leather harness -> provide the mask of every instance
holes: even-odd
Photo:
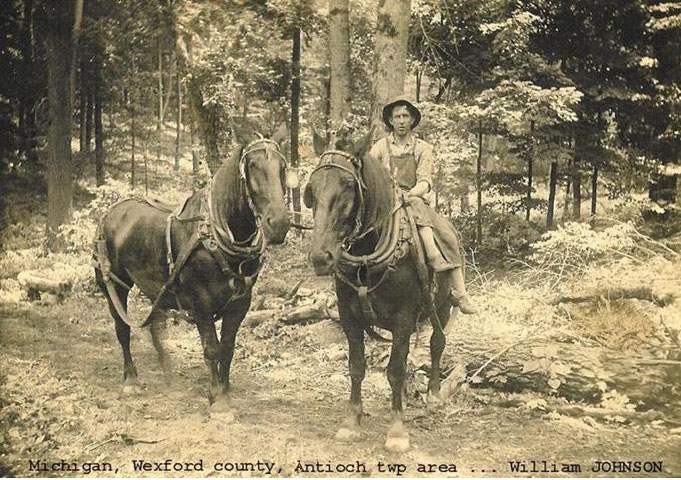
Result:
[[[220,223],[213,197],[213,178],[204,188],[201,200],[199,215],[188,217],[182,216],[191,195],[187,197],[176,209],[172,210],[166,205],[156,200],[148,198],[134,198],[121,201],[138,200],[169,214],[166,221],[165,237],[166,245],[166,260],[168,268],[168,278],[154,301],[151,311],[140,326],[148,326],[166,293],[173,293],[178,309],[183,309],[175,289],[177,277],[195,249],[201,245],[212,255],[224,275],[229,278],[230,286],[238,291],[227,300],[226,305],[235,301],[249,293],[263,265],[262,259],[266,245],[262,231],[260,214],[257,210],[253,201],[248,173],[247,156],[254,151],[265,150],[268,162],[270,152],[274,151],[286,165],[286,161],[276,142],[261,137],[244,148],[239,161],[239,173],[249,207],[255,216],[257,228],[249,238],[243,241],[236,240],[228,225]],[[99,224],[94,253],[95,267],[101,271],[108,293],[117,312],[126,323],[130,324],[126,311],[113,286],[113,282],[129,290],[133,288],[119,278],[112,272],[102,228],[103,221]],[[198,221],[198,226],[193,231],[189,241],[174,255],[172,243],[172,230],[174,222],[189,223]],[[249,275],[245,270],[248,264],[255,264],[255,269]],[[229,265],[238,262],[237,272]]]
[[[343,241],[339,257],[334,269],[334,276],[357,293],[361,309],[367,323],[371,325],[375,324],[377,318],[368,295],[375,291],[397,268],[397,263],[408,254],[410,250],[414,252],[416,260],[416,267],[422,294],[428,308],[433,326],[444,334],[442,325],[433,305],[433,297],[431,287],[431,279],[425,261],[424,253],[408,200],[404,194],[399,191],[394,179],[392,178],[395,206],[387,218],[381,219],[379,224],[371,225],[364,225],[364,218],[366,211],[365,201],[367,188],[362,176],[363,165],[360,159],[340,150],[328,150],[321,155],[319,165],[311,172],[310,179],[315,172],[323,169],[334,168],[347,172],[351,175],[355,183],[358,201],[358,206],[352,231]],[[349,252],[353,244],[380,225],[383,226],[375,250],[369,254],[356,256]],[[334,162],[332,155],[339,155],[350,162],[352,169]],[[371,329],[365,329],[370,336],[383,339]],[[379,280],[370,285],[371,277],[380,275]]]

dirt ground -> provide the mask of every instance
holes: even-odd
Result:
[[[363,424],[364,439],[355,443],[339,443],[333,437],[344,416],[349,389],[345,340],[338,326],[331,319],[308,326],[274,326],[270,324],[240,330],[232,372],[232,403],[237,419],[231,424],[210,416],[206,397],[208,377],[195,327],[183,321],[170,320],[166,340],[173,362],[172,374],[162,373],[147,331],[134,331],[132,348],[143,389],[137,394],[122,393],[122,355],[102,296],[90,294],[48,306],[30,305],[0,307],[1,429],[0,463],[5,474],[25,476],[91,475],[96,476],[347,476],[530,476],[681,476],[681,429],[657,422],[634,424],[591,422],[520,407],[502,408],[495,402],[502,393],[478,390],[456,395],[438,411],[429,412],[418,390],[411,391],[405,413],[413,447],[406,454],[390,454],[382,448],[389,423],[389,386],[380,363],[388,348],[367,339],[371,367],[364,382],[365,418]],[[596,462],[662,462],[661,472],[591,471]],[[509,463],[522,461],[528,471],[515,474]],[[149,471],[133,469],[136,462],[147,461]],[[462,342],[454,328],[450,345]],[[299,469],[302,464],[317,464],[314,471]],[[218,471],[240,467],[247,471]],[[646,469],[658,464],[640,463]],[[178,472],[179,463],[189,463]]]

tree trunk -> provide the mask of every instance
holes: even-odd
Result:
[[[165,123],[167,109],[171,102],[171,95],[173,91],[171,87],[175,73],[169,66],[164,74],[166,78],[165,84],[168,88],[165,88],[164,99],[161,114],[161,122],[163,126]],[[177,65],[173,61],[173,66]]]
[[[331,79],[329,75],[324,85],[325,92],[324,107],[324,130],[326,133],[325,137],[328,144],[330,138],[331,122]]]
[[[619,352],[598,346],[586,346],[573,342],[566,342],[548,338],[531,340],[516,346],[486,365],[490,357],[489,344],[468,343],[465,349],[467,358],[474,357],[465,364],[465,372],[473,387],[494,389],[510,393],[537,392],[592,404],[600,404],[604,392],[601,388],[604,383],[608,391],[613,389],[628,396],[632,403],[641,402],[646,408],[658,408],[676,396],[673,392],[674,386],[670,379],[679,368],[678,362],[661,359],[645,359],[632,355],[623,356]],[[534,353],[543,351],[557,352],[551,355],[535,357]],[[554,368],[567,373],[552,377],[551,372]],[[452,366],[445,366],[443,370],[450,370]],[[460,369],[459,365],[455,365],[456,370]]]
[[[526,199],[526,221],[530,221],[532,194],[533,170],[534,148],[534,121],[531,121],[530,130],[530,141],[528,149],[528,179]]]
[[[351,106],[350,61],[349,14],[349,0],[329,0],[329,36],[330,78],[330,116],[333,130],[337,128],[350,112]]]
[[[649,183],[649,199],[663,206],[666,209],[669,205],[673,205],[676,201],[677,185],[677,175],[654,175]]]
[[[468,179],[461,179],[460,200],[460,209],[462,213],[470,211],[470,198],[469,200],[470,187]]]
[[[180,168],[180,151],[182,123],[182,95],[181,74],[181,70],[179,64],[179,57],[176,57],[177,88],[177,100],[176,123],[175,155],[174,169],[177,173]]]
[[[383,132],[382,111],[383,106],[394,97],[403,94],[406,74],[406,63],[411,2],[410,0],[386,0],[379,2],[375,43],[375,70],[373,80],[373,100],[371,122],[377,127],[375,132]]]
[[[563,205],[562,220],[564,222],[568,221],[571,217],[570,206],[571,206],[570,199],[572,180],[573,159],[571,159],[568,164],[567,171],[563,201]]]
[[[203,98],[199,83],[193,77],[189,77],[187,84],[187,97],[190,108],[193,121],[206,152],[206,162],[209,170],[212,174],[219,168],[221,164],[218,141],[218,133],[220,130],[220,123],[218,113],[215,106],[211,105],[204,105]],[[193,59],[191,39],[189,38],[183,39],[186,46],[186,63],[189,69],[193,64]]]
[[[528,178],[526,198],[526,222],[530,220],[531,209],[532,193],[533,169],[533,160],[531,156],[527,159],[528,174]]]
[[[598,172],[598,168],[595,164],[593,167],[591,191],[591,216],[595,216],[597,209],[597,192]]]
[[[581,219],[581,173],[578,160],[576,158],[574,163],[573,178],[573,219],[576,221],[580,221]]]
[[[482,165],[483,132],[482,131],[482,122],[479,123],[478,140],[478,155],[476,169],[476,187],[477,201],[476,224],[476,243],[478,246],[482,244],[482,194],[481,187]]]
[[[416,72],[415,77],[416,82],[415,99],[417,103],[420,102],[421,91],[422,77],[423,73],[419,68]]]
[[[145,195],[148,195],[148,151],[146,147],[145,146],[144,153],[143,161],[144,169],[144,181]]]
[[[190,130],[190,144],[192,160],[192,173],[195,178],[199,176],[199,156],[195,146],[195,123],[193,119],[194,118],[190,118],[189,124]]]
[[[95,108],[94,106],[95,134],[95,169],[96,185],[100,186],[104,184],[104,156],[103,135],[102,112],[101,72],[101,62],[99,56],[100,52],[97,51],[95,65],[94,88]]]
[[[134,97],[131,91],[128,99],[128,103],[130,118],[130,125],[131,147],[131,164],[130,168],[131,174],[130,180],[131,188],[134,189],[135,187],[135,175],[136,161],[135,157],[136,151],[136,123],[135,110]]]
[[[557,162],[553,161],[550,166],[549,191],[548,205],[547,210],[547,217],[546,224],[549,229],[553,227],[554,219],[555,203],[557,182],[558,178],[558,167]]]
[[[93,92],[89,91],[87,98],[86,124],[85,135],[85,152],[88,162],[91,153],[92,139],[93,135],[94,123],[94,105],[95,101]]]
[[[76,21],[75,3],[59,2],[44,2],[40,7],[41,23],[45,33],[45,46],[47,55],[49,120],[48,137],[48,161],[47,178],[48,190],[47,223],[47,250],[52,251],[61,251],[64,247],[64,242],[58,238],[59,227],[70,220],[73,195],[73,171],[71,145],[71,122],[72,108],[71,81],[74,62],[74,53],[73,44]]]
[[[290,160],[292,169],[298,169],[299,155],[298,149],[299,145],[299,115],[300,93],[300,64],[301,46],[300,37],[301,33],[300,28],[295,28],[293,33],[292,50],[292,72],[291,95],[291,156]],[[301,222],[300,217],[301,206],[300,199],[300,187],[296,186],[291,192],[294,214],[294,220],[297,224]]]
[[[163,109],[163,63],[162,54],[161,39],[159,38],[157,42],[157,62],[158,72],[158,106],[157,129],[157,163],[160,164],[161,157],[162,135]]]
[[[86,138],[87,105],[87,95],[88,97],[85,69],[85,62],[81,61],[80,75],[79,108],[79,151],[82,157],[81,162],[85,161],[85,156],[83,155],[87,152],[87,148],[85,144]]]
[[[34,144],[35,128],[35,111],[37,87],[34,58],[35,58],[35,44],[34,27],[33,0],[24,0],[23,7],[21,51],[23,60],[23,81],[21,86],[20,97],[22,115],[20,132],[22,139],[20,147],[25,154],[29,164],[36,165],[38,159]]]

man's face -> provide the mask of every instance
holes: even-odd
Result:
[[[394,130],[397,135],[404,135],[408,134],[411,130],[411,126],[413,123],[414,119],[411,114],[407,107],[403,105],[400,105],[393,108],[390,119],[390,122]]]

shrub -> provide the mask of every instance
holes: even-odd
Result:
[[[563,270],[567,267],[582,269],[595,260],[606,260],[616,256],[628,255],[636,249],[635,237],[639,234],[631,223],[619,223],[597,232],[587,223],[569,222],[553,231],[545,233],[540,240],[531,245],[533,252],[530,256],[530,260],[538,266],[543,268]]]

